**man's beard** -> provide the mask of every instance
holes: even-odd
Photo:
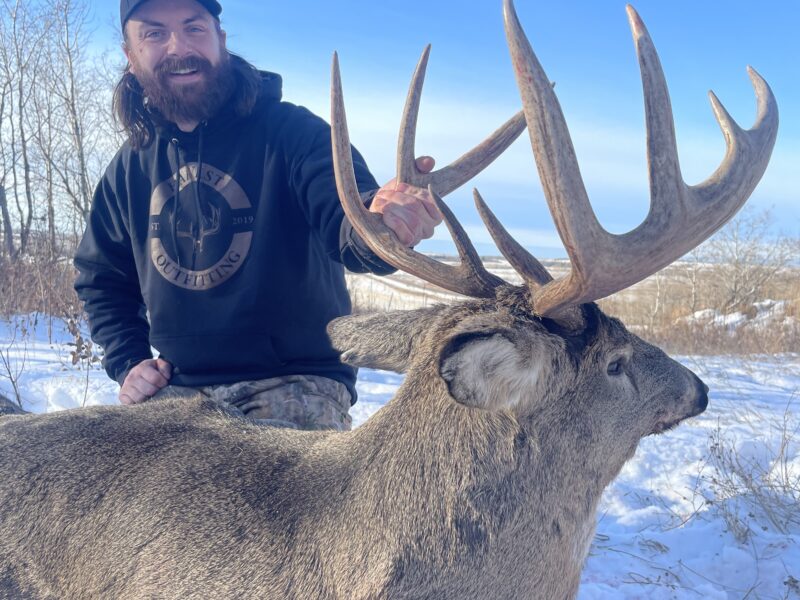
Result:
[[[214,116],[229,98],[235,85],[233,70],[227,53],[223,53],[219,64],[214,66],[204,58],[196,56],[181,58],[167,58],[156,67],[154,74],[137,74],[136,77],[142,87],[148,108],[157,110],[163,118],[174,123],[190,123],[201,122]],[[191,84],[171,82],[171,73],[181,70],[195,70],[203,75],[202,80]]]

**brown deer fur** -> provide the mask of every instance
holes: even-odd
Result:
[[[171,400],[134,407],[101,407],[48,415],[3,417],[0,429],[0,598],[266,598],[270,599],[567,598],[574,596],[594,528],[596,502],[641,440],[705,409],[706,389],[693,374],[589,304],[581,308],[581,331],[563,331],[555,322],[530,316],[525,290],[502,287],[496,300],[474,300],[454,306],[341,318],[330,326],[332,339],[352,364],[389,367],[409,372],[395,398],[357,430],[349,433],[319,433],[282,430],[251,424],[207,400]],[[620,374],[608,375],[608,365],[620,360]]]

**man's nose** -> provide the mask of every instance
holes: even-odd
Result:
[[[183,56],[189,53],[190,47],[188,41],[182,33],[176,31],[170,34],[167,45],[167,53],[176,56]]]

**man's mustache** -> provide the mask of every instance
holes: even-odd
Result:
[[[208,60],[198,56],[190,56],[182,58],[167,57],[156,67],[155,72],[159,77],[163,77],[179,71],[194,70],[204,73],[209,73],[214,69]]]

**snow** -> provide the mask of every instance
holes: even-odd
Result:
[[[738,312],[723,314],[713,309],[706,309],[698,311],[691,315],[680,319],[681,322],[698,324],[710,327],[721,328],[733,333],[738,329],[747,327],[764,329],[785,327],[789,329],[796,323],[796,319],[786,314],[788,309],[786,301],[766,300],[752,303],[753,314]]]
[[[612,486],[606,490],[597,515],[597,528],[583,575],[578,598],[588,600],[613,598],[636,599],[672,599],[800,598],[800,354],[751,358],[717,357],[677,357],[681,362],[696,372],[711,388],[709,409],[702,415],[661,436],[647,437]],[[26,410],[43,413],[99,404],[115,404],[118,387],[96,364],[72,360],[75,339],[62,321],[31,315],[0,323],[0,394],[15,398],[14,382]],[[390,400],[404,378],[400,375],[372,370],[361,370],[357,387],[361,398],[352,411],[354,426],[360,425]],[[735,457],[752,479],[749,484],[726,467],[725,457]],[[763,307],[764,312],[777,310],[774,305]]]

